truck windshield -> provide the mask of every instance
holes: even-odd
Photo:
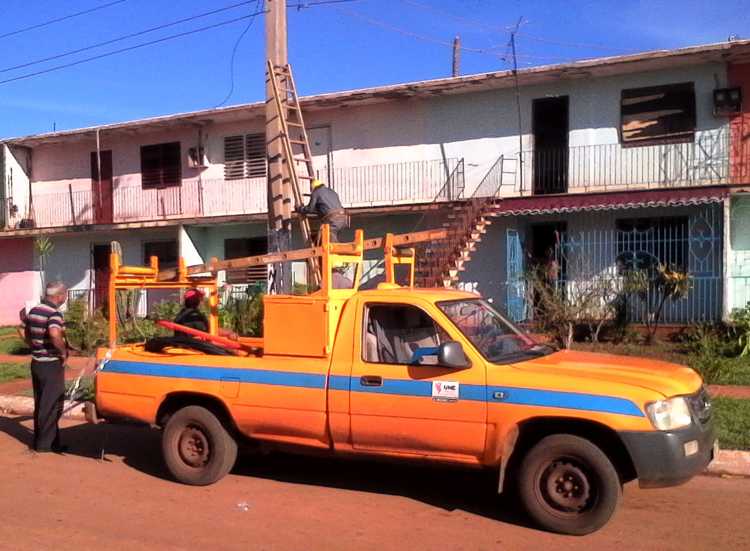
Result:
[[[545,355],[551,352],[551,348],[538,343],[506,320],[485,301],[480,299],[470,299],[468,300],[446,301],[437,303],[438,307],[445,313],[456,326],[472,343],[487,360],[494,363],[507,363],[519,360],[525,357]]]

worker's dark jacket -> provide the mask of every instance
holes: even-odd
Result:
[[[177,315],[174,321],[177,324],[208,333],[208,320],[206,316],[196,308],[183,307]],[[184,334],[175,330],[175,335],[182,335]]]
[[[332,222],[332,220],[326,220],[340,216],[346,216],[338,195],[335,191],[325,186],[320,186],[312,191],[308,205],[301,207],[300,212],[306,215],[314,214],[325,222]]]

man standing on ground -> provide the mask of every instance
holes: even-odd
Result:
[[[34,398],[34,436],[33,449],[39,452],[62,452],[66,449],[60,443],[58,422],[62,414],[64,395],[64,372],[67,352],[63,314],[58,309],[66,302],[67,290],[62,282],[52,282],[47,284],[44,298],[41,303],[30,310],[27,315],[27,327],[28,343],[32,354],[31,369]]]
[[[337,193],[319,180],[313,180],[311,184],[312,191],[308,205],[304,206],[297,206],[296,211],[304,216],[315,215],[320,219],[321,223],[329,224],[330,228],[330,236],[331,242],[338,242],[338,232],[349,226],[349,218],[341,203],[340,199]]]

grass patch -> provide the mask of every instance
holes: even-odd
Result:
[[[735,399],[722,397],[712,398],[712,400],[720,447],[724,449],[750,450],[750,400]]]
[[[25,363],[0,363],[0,382],[6,382],[21,379],[25,379],[30,377],[30,373],[28,365]]]
[[[30,352],[26,344],[19,337],[8,337],[4,338],[0,338],[0,354],[13,355],[26,355]]]
[[[690,366],[700,373],[708,384],[729,385],[741,385],[750,386],[750,357],[742,357],[730,358],[706,354],[692,355],[690,361]]]
[[[9,335],[17,335],[17,332],[16,327],[12,326],[0,326],[0,337],[3,337]]]

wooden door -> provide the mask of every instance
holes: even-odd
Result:
[[[568,142],[569,128],[569,104],[567,96],[535,99],[532,105],[532,123],[534,138],[533,169],[533,194],[557,194],[568,193],[568,166],[569,146]]]
[[[92,200],[93,220],[94,224],[109,224],[113,223],[112,154],[111,150],[106,150],[99,153],[95,152],[91,153]],[[101,165],[101,175],[98,173]]]
[[[94,308],[105,308],[108,301],[108,293],[110,278],[110,268],[109,264],[110,256],[110,245],[94,245],[92,250],[93,262],[94,292]]]

